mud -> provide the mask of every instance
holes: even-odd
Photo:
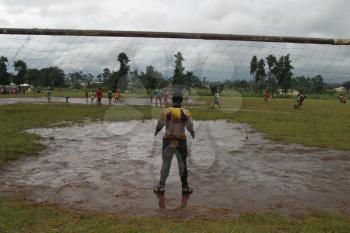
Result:
[[[233,216],[243,213],[256,213],[273,212],[289,215],[301,214],[313,210],[335,211],[346,215],[350,214],[350,152],[304,147],[300,145],[275,142],[264,139],[262,134],[253,131],[245,125],[220,121],[195,122],[197,136],[195,140],[189,140],[189,180],[195,191],[191,196],[181,196],[176,158],[174,159],[164,196],[156,196],[151,189],[157,183],[161,164],[161,136],[153,137],[156,121],[132,121],[112,123],[96,123],[88,125],[65,128],[35,129],[29,131],[43,136],[43,143],[48,146],[40,157],[28,158],[13,162],[2,168],[0,174],[0,194],[5,195],[24,195],[27,199],[36,203],[49,203],[65,208],[131,215],[168,216],[180,218],[195,217],[219,218]]]
[[[16,104],[21,103],[42,104],[47,104],[48,102],[47,98],[45,97],[40,97],[36,98],[0,98],[0,105]],[[149,98],[122,98],[120,103],[114,103],[112,100],[112,105],[134,105],[138,106],[149,105],[151,104]],[[70,98],[69,100],[69,104],[81,104],[96,105],[96,98],[93,103],[90,102],[90,98],[89,97],[88,101],[84,98]],[[52,97],[52,103],[66,103],[66,101],[64,97]],[[190,98],[189,103],[203,104],[203,102],[193,99],[192,101]],[[103,98],[102,100],[102,104],[104,105],[108,105],[109,103],[107,98]],[[155,102],[153,101],[152,105],[155,105]]]

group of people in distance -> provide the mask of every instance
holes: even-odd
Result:
[[[303,92],[299,92],[299,94],[297,96],[296,101],[294,105],[295,110],[296,109],[300,109],[300,108],[303,104],[304,101],[306,97],[304,93]],[[271,97],[271,96],[268,90],[265,90],[263,94],[264,102],[267,103]],[[339,102],[343,104],[346,104],[347,100],[347,96],[346,96],[342,94],[339,97]],[[314,97],[317,99],[319,99],[319,96]]]
[[[168,90],[157,89],[157,90],[152,91],[150,96],[152,105],[155,100],[155,106],[168,106],[169,98],[170,100],[170,95]],[[94,103],[95,97],[97,100],[97,104],[102,104],[103,93],[102,89],[98,88],[95,92],[93,91],[85,91],[85,95],[86,103],[89,103],[90,98],[90,103]],[[113,100],[114,103],[121,103],[121,93],[118,88],[114,93],[111,89],[107,91],[107,96],[109,105],[111,105]],[[304,93],[300,92],[297,96],[294,106],[295,109],[299,109],[303,104],[306,97]],[[221,109],[220,101],[220,97],[218,92],[216,92],[213,97],[213,109],[216,105]],[[268,103],[271,96],[270,92],[266,89],[263,94],[264,103]],[[47,97],[48,103],[51,103],[53,94],[52,89],[48,87],[47,92]],[[341,94],[339,97],[339,102],[345,104],[346,104],[347,100],[347,96]],[[190,92],[186,91],[183,96],[184,102],[189,103],[189,93]],[[68,103],[70,96],[64,96],[66,103]]]
[[[306,97],[304,93],[303,92],[299,92],[299,94],[297,96],[296,101],[294,105],[294,109],[300,109],[300,108],[303,104],[304,101]],[[263,94],[264,102],[264,103],[268,103],[268,102],[271,97],[271,95],[269,91],[267,90],[265,90]]]
[[[162,104],[166,106],[168,105],[168,103],[170,95],[168,91],[168,90],[157,89],[153,91],[150,96],[151,100],[151,105],[153,102],[154,97],[155,99],[155,105],[158,106],[158,103],[160,107]]]
[[[90,102],[93,103],[96,97],[97,101],[97,104],[102,104],[103,92],[101,88],[99,88],[95,91],[97,92],[90,91],[90,94],[87,90],[85,93],[86,103],[89,103],[89,99],[90,97]],[[114,99],[114,103],[120,103],[121,95],[121,93],[118,88],[114,94],[111,89],[107,91],[107,96],[109,105],[113,104],[112,103],[113,98]]]
[[[168,104],[170,97],[169,91],[167,89],[161,90],[163,89],[156,89],[150,93],[150,103],[153,104],[154,99],[155,101],[155,105],[158,106],[158,105],[160,106],[165,105],[163,106],[168,106]],[[185,103],[189,103],[189,98],[190,92],[189,90],[185,90],[183,96],[183,100]]]

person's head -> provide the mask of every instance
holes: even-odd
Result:
[[[174,90],[172,98],[173,105],[177,106],[181,106],[181,105],[183,101],[183,96],[181,90]]]
[[[183,100],[183,96],[181,95],[174,95],[172,98],[173,105],[174,105],[178,106],[182,104]]]

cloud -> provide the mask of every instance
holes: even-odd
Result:
[[[123,1],[119,0],[62,0],[58,1],[36,0],[0,0],[0,27],[59,28],[163,31],[173,31],[248,34],[271,35],[306,36],[350,38],[350,22],[346,19],[350,8],[350,2],[346,0],[244,0],[150,0],[146,1],[138,0]],[[156,40],[117,38],[51,38],[33,37],[33,42],[25,42],[25,37],[16,37],[7,41],[2,38],[0,53],[10,57],[25,59],[33,67],[52,65],[58,65],[68,70],[83,70],[89,72],[99,72],[102,68],[115,66],[115,58],[118,52],[126,51],[132,57],[133,67],[143,70],[147,65],[153,64],[158,69],[167,74],[172,73],[173,54],[180,50],[184,53],[186,60],[185,64],[188,69],[211,79],[240,78],[250,78],[247,65],[252,55],[258,55],[262,58],[271,53],[279,56],[290,53],[294,62],[296,75],[313,75],[322,74],[329,80],[338,81],[348,78],[345,73],[349,73],[349,47],[343,47],[237,42],[229,42],[182,40]],[[25,45],[17,55],[18,50],[24,43]]]
[[[67,28],[115,29],[132,30],[147,30],[205,32],[222,33],[279,35],[300,36],[307,36],[316,35],[328,37],[350,37],[349,22],[346,17],[350,9],[350,3],[346,0],[306,0],[302,1],[288,0],[247,0],[243,1],[233,0],[164,0],[151,0],[147,1],[133,0],[124,1],[106,0],[78,0],[74,1],[66,0],[55,1],[39,0],[0,0],[0,10],[3,19],[9,23],[0,22],[1,26],[48,28],[52,27]]]

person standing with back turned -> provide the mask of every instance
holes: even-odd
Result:
[[[183,98],[181,94],[179,94],[172,97],[173,106],[166,109],[161,115],[156,127],[155,136],[161,131],[164,126],[166,127],[166,131],[163,138],[162,157],[162,167],[160,173],[160,178],[159,185],[154,188],[154,192],[159,193],[165,193],[165,183],[170,171],[171,163],[174,153],[176,154],[179,170],[179,174],[181,179],[182,185],[182,194],[189,194],[193,192],[193,189],[189,187],[187,179],[188,178],[187,165],[187,142],[185,132],[185,128],[188,130],[193,138],[194,140],[195,134],[192,119],[191,113],[185,109],[181,107],[182,101],[183,103]]]
[[[97,99],[97,104],[100,105],[101,105],[102,101],[103,93],[101,88],[98,88],[96,92],[95,96]]]

